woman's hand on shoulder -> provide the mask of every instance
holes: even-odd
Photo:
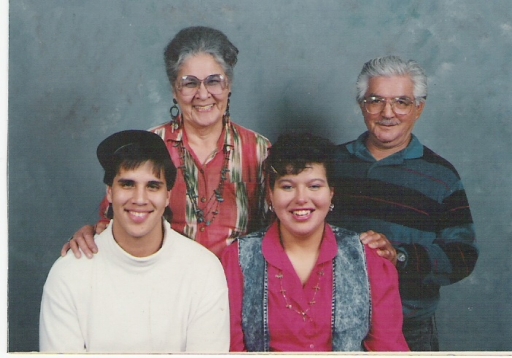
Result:
[[[94,254],[98,252],[98,249],[94,241],[94,237],[95,233],[99,234],[104,231],[108,224],[104,222],[100,222],[95,226],[87,225],[83,227],[75,233],[71,239],[64,245],[61,251],[61,256],[65,256],[70,248],[71,249],[76,258],[81,258],[81,254],[80,250],[85,254],[87,258],[92,258]]]

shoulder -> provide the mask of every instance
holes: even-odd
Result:
[[[339,161],[340,160],[346,160],[351,157],[352,157],[352,153],[350,152],[349,148],[354,145],[355,141],[350,141],[336,146],[335,155],[335,159]]]
[[[398,274],[396,268],[392,262],[378,255],[377,250],[369,247],[368,245],[364,245],[365,254],[367,262],[369,269],[373,269],[374,275],[378,275],[387,276],[391,275],[394,276]]]
[[[148,131],[153,132],[158,134],[163,132],[164,134],[167,128],[170,128],[170,122],[166,122],[161,124],[160,124],[156,126],[149,128]]]
[[[439,155],[435,152],[429,148],[425,146],[423,146],[424,153],[422,159],[426,162],[430,164],[446,170],[447,171],[451,172],[457,179],[461,179],[455,167],[447,160]]]
[[[171,241],[167,251],[167,255],[171,255],[173,259],[169,260],[169,265],[174,262],[178,263],[180,267],[186,266],[187,267],[195,267],[210,268],[221,267],[218,258],[209,250],[200,244],[171,229],[166,234],[166,239]]]
[[[108,240],[113,240],[111,233],[111,223],[101,234],[95,236],[95,242],[98,248],[98,253],[96,253],[92,259],[88,259],[82,254],[81,258],[76,258],[70,249],[65,256],[58,259],[54,265],[55,269],[61,271],[70,272],[74,275],[91,270],[100,263],[105,261],[110,252]]]
[[[167,122],[148,129],[149,132],[152,132],[160,136],[164,141],[175,140],[181,137],[182,133],[181,129],[174,127],[172,122]]]
[[[241,237],[236,240],[237,241],[243,245],[253,245],[258,243],[259,242],[260,244],[268,230],[264,229],[247,234]]]
[[[270,146],[270,141],[264,136],[254,131],[244,127],[238,124],[231,122],[231,126],[233,129],[244,141],[249,142],[257,143],[261,145]]]
[[[361,236],[357,232],[343,228],[333,225],[329,225],[335,236],[338,241],[343,240],[348,240],[360,242],[359,237]]]
[[[58,285],[73,285],[75,286],[86,281],[86,278],[94,268],[101,256],[100,252],[91,259],[87,259],[84,255],[78,260],[70,250],[66,256],[57,259],[52,266],[48,274],[45,286]]]

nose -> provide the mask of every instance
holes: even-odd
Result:
[[[296,192],[295,199],[298,204],[303,204],[307,202],[307,196],[306,189],[301,187],[296,188]]]
[[[206,87],[203,81],[199,84],[199,86],[196,93],[196,97],[201,98],[199,99],[204,99],[208,98],[209,94],[209,92]]]
[[[394,113],[393,109],[392,104],[390,101],[386,101],[385,104],[384,108],[382,109],[381,113],[384,117],[389,118],[394,117]]]
[[[146,204],[147,198],[146,188],[143,186],[137,186],[134,191],[133,194],[133,203],[138,205],[142,205]]]

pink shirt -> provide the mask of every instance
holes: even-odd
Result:
[[[268,264],[270,351],[300,352],[332,351],[331,317],[333,270],[332,262],[337,253],[337,241],[329,225],[326,226],[325,235],[320,248],[320,253],[317,263],[305,285],[302,285],[279,240],[278,225],[274,223],[264,237],[262,245],[263,254]],[[396,269],[391,262],[378,256],[376,251],[365,246],[372,301],[372,318],[370,332],[363,344],[368,351],[410,351],[402,333],[402,308],[398,288],[398,277]],[[228,282],[231,317],[231,351],[246,351],[242,328],[243,278],[238,256],[238,242],[226,249],[222,259]],[[281,292],[283,288],[286,292],[286,300]],[[304,318],[297,311],[307,313]],[[315,287],[319,287],[315,295]],[[309,304],[313,299],[315,304]],[[291,304],[291,309],[285,307]]]

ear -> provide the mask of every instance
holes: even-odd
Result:
[[[420,105],[417,106],[416,113],[416,119],[417,121],[420,117],[421,116],[426,104],[426,102],[421,102]]]
[[[332,202],[332,199],[334,195],[334,188],[332,187],[330,187],[330,198]]]
[[[167,193],[166,204],[167,208],[169,206],[171,195],[172,190],[169,190]]]
[[[106,195],[108,202],[112,204],[112,188],[111,186],[107,186],[106,189]]]
[[[362,102],[360,102],[359,105],[362,115],[365,116],[365,114],[367,114],[366,110],[364,108],[364,103]]]
[[[273,200],[273,194],[272,190],[268,190],[267,197],[267,198],[268,205],[274,205],[272,204]]]

